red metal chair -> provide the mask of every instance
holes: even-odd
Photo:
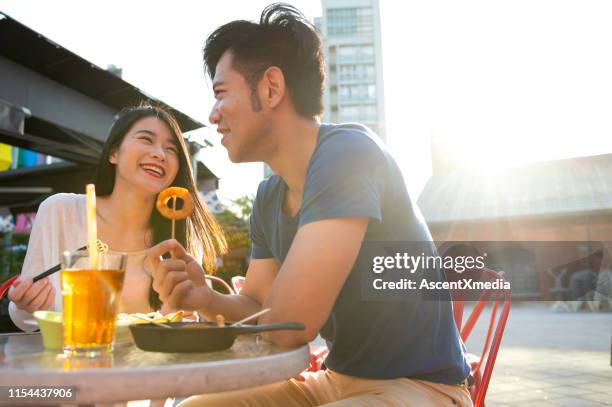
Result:
[[[14,282],[19,276],[20,275],[16,275],[10,278],[0,286],[0,301],[8,291]]]
[[[500,346],[511,305],[511,289],[485,289],[480,296],[466,322],[462,325],[464,306],[464,300],[460,292],[452,291],[453,299],[453,311],[456,325],[460,333],[461,339],[466,342],[473,329],[487,304],[492,301],[491,315],[482,352],[480,356],[468,354],[468,359],[475,382],[470,388],[470,392],[475,407],[481,407],[485,405],[485,398],[496,359]],[[492,282],[498,280],[504,281],[500,274],[492,270],[486,269],[477,272],[481,275],[480,281],[488,281]],[[498,310],[500,302],[502,304],[501,311],[498,316]]]
[[[211,275],[205,274],[205,279],[209,280],[213,286],[214,288],[214,284],[216,284],[220,286],[226,291],[230,294],[234,294],[237,293],[237,292],[234,287],[230,286],[229,284],[219,277],[218,277]]]
[[[241,291],[245,281],[245,277],[243,276],[233,276],[231,279],[232,287],[233,285],[234,292],[238,294]]]
[[[312,372],[316,372],[320,370],[324,370],[325,366],[324,362],[330,350],[324,345],[310,345],[310,362],[309,366],[305,371]]]

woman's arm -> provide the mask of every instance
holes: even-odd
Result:
[[[59,272],[32,284],[32,278],[49,268],[52,261],[59,261],[59,251],[58,244],[59,240],[57,223],[59,222],[56,207],[57,200],[52,197],[44,201],[39,207],[31,232],[27,250],[20,276],[15,286],[11,287],[8,294],[10,300],[9,309],[9,314],[14,324],[19,328],[27,332],[34,331],[36,327],[23,323],[28,319],[32,319],[32,312],[39,309],[52,309],[59,290]],[[53,255],[56,250],[58,254]]]

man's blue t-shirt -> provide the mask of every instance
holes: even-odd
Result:
[[[301,208],[294,218],[283,212],[283,200],[288,187],[279,175],[273,175],[259,185],[251,219],[252,259],[274,258],[282,264],[289,250],[298,228],[308,223],[320,220],[343,217],[370,217],[364,241],[431,241],[431,235],[420,213],[409,197],[402,175],[395,161],[367,128],[357,124],[322,124],[319,130],[316,147],[308,165]],[[468,375],[469,370],[454,321],[450,301],[363,301],[361,293],[361,275],[370,272],[371,265],[359,255],[320,333],[327,342],[329,354],[326,360],[327,367],[340,373],[366,378],[387,379],[407,377],[449,384],[461,383]]]

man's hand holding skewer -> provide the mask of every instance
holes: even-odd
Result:
[[[194,258],[189,255],[178,241],[171,239],[160,243],[150,249],[147,254],[146,264],[152,275],[153,281],[153,288],[159,295],[161,301],[166,305],[174,309],[191,310],[202,310],[208,306],[212,298],[212,292],[205,282],[205,274],[203,268]],[[162,256],[169,252],[173,258],[163,260]]]

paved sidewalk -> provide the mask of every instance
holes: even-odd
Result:
[[[548,303],[513,304],[486,399],[488,407],[515,406],[570,406],[574,407],[612,405],[612,376],[611,355],[612,313],[572,312],[563,313],[551,311]],[[478,354],[482,349],[486,328],[480,320],[467,343],[468,351]]]

